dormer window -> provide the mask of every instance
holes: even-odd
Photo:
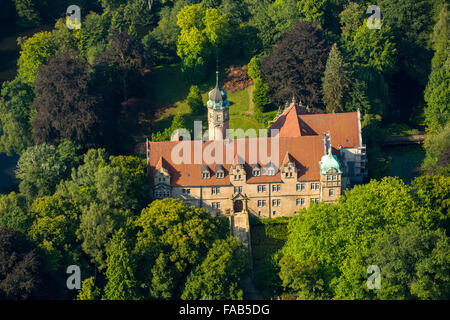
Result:
[[[202,169],[202,179],[210,179],[210,171],[208,166],[203,166]]]
[[[277,171],[277,169],[273,163],[271,162],[269,163],[268,164],[266,168],[266,174],[269,176],[275,176]]]
[[[215,168],[216,174],[216,178],[219,179],[223,179],[225,176],[225,171],[224,167],[220,164],[217,164]]]
[[[252,175],[256,177],[261,175],[261,169],[259,165],[258,164],[254,164],[252,167]]]

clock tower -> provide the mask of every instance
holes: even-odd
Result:
[[[216,75],[216,86],[213,90],[209,92],[209,101],[207,102],[208,112],[209,136],[209,140],[222,140],[226,138],[226,130],[229,129],[229,102],[227,99],[227,95],[226,91],[219,88],[219,83],[218,76],[219,72],[217,70]]]

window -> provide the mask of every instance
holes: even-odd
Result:
[[[212,113],[210,113],[210,118],[213,119],[214,118],[214,114]]]
[[[217,121],[221,121],[221,118],[222,120],[221,114],[217,114]]]
[[[272,192],[277,192],[281,191],[281,185],[272,185]]]
[[[202,174],[202,179],[209,179],[210,177],[210,173],[206,172],[205,172],[203,173]]]
[[[266,192],[266,186],[264,185],[258,185],[258,188],[257,186],[258,193],[262,193]]]
[[[212,204],[212,208],[215,209],[220,209],[220,202],[213,202]]]
[[[318,183],[311,183],[311,190],[319,190],[320,188],[320,184]]]
[[[220,171],[216,173],[216,178],[220,179],[224,178],[224,172],[222,171]]]
[[[311,201],[311,203],[319,203],[319,199],[317,198],[312,198]]]
[[[272,214],[274,217],[276,215],[276,211],[273,211]]]
[[[337,175],[333,175],[332,178],[333,181],[337,181]]]
[[[305,204],[305,199],[303,198],[298,198],[300,199],[296,199],[296,205],[299,206],[304,206]]]
[[[266,207],[267,203],[266,200],[258,200],[258,207]]]
[[[272,201],[272,205],[273,207],[277,207],[281,206],[281,200],[279,199],[273,199]]]
[[[211,189],[211,193],[212,195],[219,194],[220,192],[220,188],[218,187],[212,187]]]
[[[296,190],[299,191],[304,191],[305,189],[305,184],[301,183],[303,184],[297,184],[296,186]]]
[[[157,198],[161,198],[161,190],[160,192],[159,190],[155,192],[155,194]]]
[[[335,190],[331,189],[329,191],[329,196],[332,197],[334,196],[334,191]]]
[[[273,168],[269,168],[267,171],[267,175],[270,176],[274,176],[275,174],[275,169]]]
[[[327,175],[327,181],[331,181],[332,180],[332,176],[331,175]]]
[[[252,175],[255,176],[260,176],[260,170],[259,169],[255,169],[254,171],[253,169]]]
[[[182,189],[182,194],[189,195],[190,195],[190,191],[191,193],[190,189]]]
[[[262,214],[262,212],[260,211],[258,211],[258,216],[261,216]]]
[[[236,187],[235,185],[234,189],[234,193],[242,193],[242,187],[240,186]]]
[[[242,179],[241,175],[234,175],[234,180],[236,180],[237,181]]]

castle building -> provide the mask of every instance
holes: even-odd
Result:
[[[280,110],[270,129],[278,130],[269,137],[229,139],[227,132],[229,125],[229,105],[226,92],[220,89],[217,78],[216,86],[209,94],[209,100],[207,104],[209,128],[209,140],[179,140],[164,142],[147,142],[147,155],[150,189],[155,200],[170,197],[183,199],[187,204],[206,209],[214,216],[247,213],[264,218],[270,218],[295,215],[299,209],[308,207],[311,203],[326,202],[336,202],[344,190],[361,181],[367,175],[366,164],[366,149],[361,136],[360,113],[307,114],[307,110],[293,100],[284,110]]]

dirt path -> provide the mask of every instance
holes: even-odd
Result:
[[[254,86],[252,85],[250,86],[249,87],[249,110],[245,112],[251,114],[254,114],[254,105],[252,99],[252,95]]]

